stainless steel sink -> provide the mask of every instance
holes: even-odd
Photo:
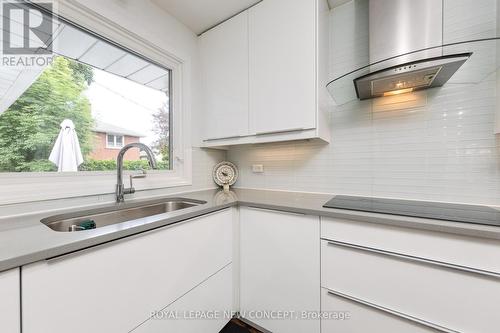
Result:
[[[41,220],[41,222],[53,230],[60,232],[65,232],[82,231],[120,223],[184,209],[200,205],[207,202],[197,200],[181,198],[167,198],[169,199],[156,200],[138,203],[116,204],[105,207],[48,217]]]

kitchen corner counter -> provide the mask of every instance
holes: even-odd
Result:
[[[6,270],[42,260],[52,258],[151,230],[173,224],[237,205],[311,215],[389,225],[469,236],[487,238],[500,240],[500,227],[427,219],[347,210],[323,208],[323,205],[334,195],[279,191],[244,189],[234,189],[230,195],[226,195],[220,190],[207,190],[174,194],[163,198],[185,198],[206,201],[206,204],[122,223],[80,232],[56,232],[40,222],[41,218],[87,208],[53,211],[0,219],[0,271]],[[129,200],[129,202],[139,202],[143,200]],[[110,206],[101,205],[94,207]]]

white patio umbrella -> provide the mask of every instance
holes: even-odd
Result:
[[[48,160],[58,166],[58,172],[74,172],[78,171],[78,166],[83,163],[83,157],[81,151],[79,142],[73,121],[66,118],[60,125],[61,129]]]

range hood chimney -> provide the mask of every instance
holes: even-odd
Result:
[[[471,55],[471,53],[463,53],[443,56],[440,48],[435,48],[443,44],[443,0],[369,0],[369,13],[370,63],[373,64],[383,60],[386,65],[383,69],[376,70],[354,80],[357,95],[360,100],[397,94],[441,86],[446,83],[449,79]],[[427,49],[428,47],[433,49],[418,52],[418,58],[415,60],[415,54],[407,54],[415,51]]]

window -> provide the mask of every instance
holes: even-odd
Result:
[[[156,156],[160,169],[167,170],[172,168],[172,154],[171,123],[172,115],[171,90],[172,74],[170,69],[124,48],[118,46],[63,20],[52,18],[53,29],[50,41],[41,45],[42,49],[52,49],[51,59],[42,65],[29,67],[5,66],[0,67],[0,95],[10,96],[0,102],[0,173],[35,172],[83,172],[115,170],[118,151],[125,143],[140,142],[151,147]],[[150,166],[138,152],[125,154],[124,170],[146,169]],[[74,165],[58,166],[62,154],[67,158],[74,159]],[[73,150],[63,146],[74,141],[78,143]],[[62,135],[69,135],[71,140],[57,140]],[[17,34],[23,34],[22,28]]]
[[[124,137],[121,135],[119,135],[107,134],[107,148],[116,149],[122,148],[124,145]]]
[[[0,205],[74,197],[104,195],[98,200],[112,200],[116,185],[116,163],[113,156],[108,156],[107,134],[122,134],[124,129],[133,133],[142,142],[153,147],[160,170],[149,170],[147,176],[134,184],[137,193],[146,190],[190,185],[192,181],[192,154],[190,117],[190,104],[183,101],[191,99],[191,63],[184,58],[192,51],[182,45],[158,45],[151,43],[147,31],[140,34],[101,16],[96,10],[82,3],[58,6],[59,16],[54,18],[53,59],[52,68],[64,69],[56,81],[43,78],[50,65],[38,71],[36,67],[17,68],[0,66],[0,117],[17,117],[18,122],[11,122],[12,131],[5,119],[0,120],[0,157],[10,153],[9,147],[17,147],[16,160],[4,158],[0,161]],[[96,131],[86,138],[94,142],[99,139],[102,144],[90,154],[83,143],[85,138],[79,130],[80,125],[75,127],[81,145],[83,162],[75,172],[57,172],[53,163],[48,160],[54,144],[54,134],[48,135],[60,122],[51,118],[54,112],[43,114],[42,110],[53,111],[56,106],[58,111],[70,113],[84,107],[91,107],[92,122],[82,122]],[[61,89],[60,78],[68,79],[72,75],[86,80],[70,87],[86,90],[71,100],[58,99],[65,95],[56,90],[44,90],[47,94],[59,96],[53,104],[44,103],[42,98],[31,98],[31,110],[37,110],[37,117],[23,117],[21,113],[7,113],[13,104],[21,105],[28,92],[42,91],[37,88],[49,84]],[[125,174],[131,174],[144,167],[143,155],[135,148],[126,153],[130,161],[125,162]],[[30,6],[45,14],[45,10],[33,2],[24,2],[18,6]],[[95,80],[88,84],[90,66]],[[77,26],[63,18],[68,17],[77,19]],[[46,80],[35,87],[38,78]],[[29,129],[29,137],[20,131]],[[91,104],[84,101],[96,96]],[[124,134],[124,143],[128,142],[128,136]],[[44,191],[34,190],[35,185]],[[10,135],[1,135],[7,130]],[[79,90],[68,90],[73,93]]]

